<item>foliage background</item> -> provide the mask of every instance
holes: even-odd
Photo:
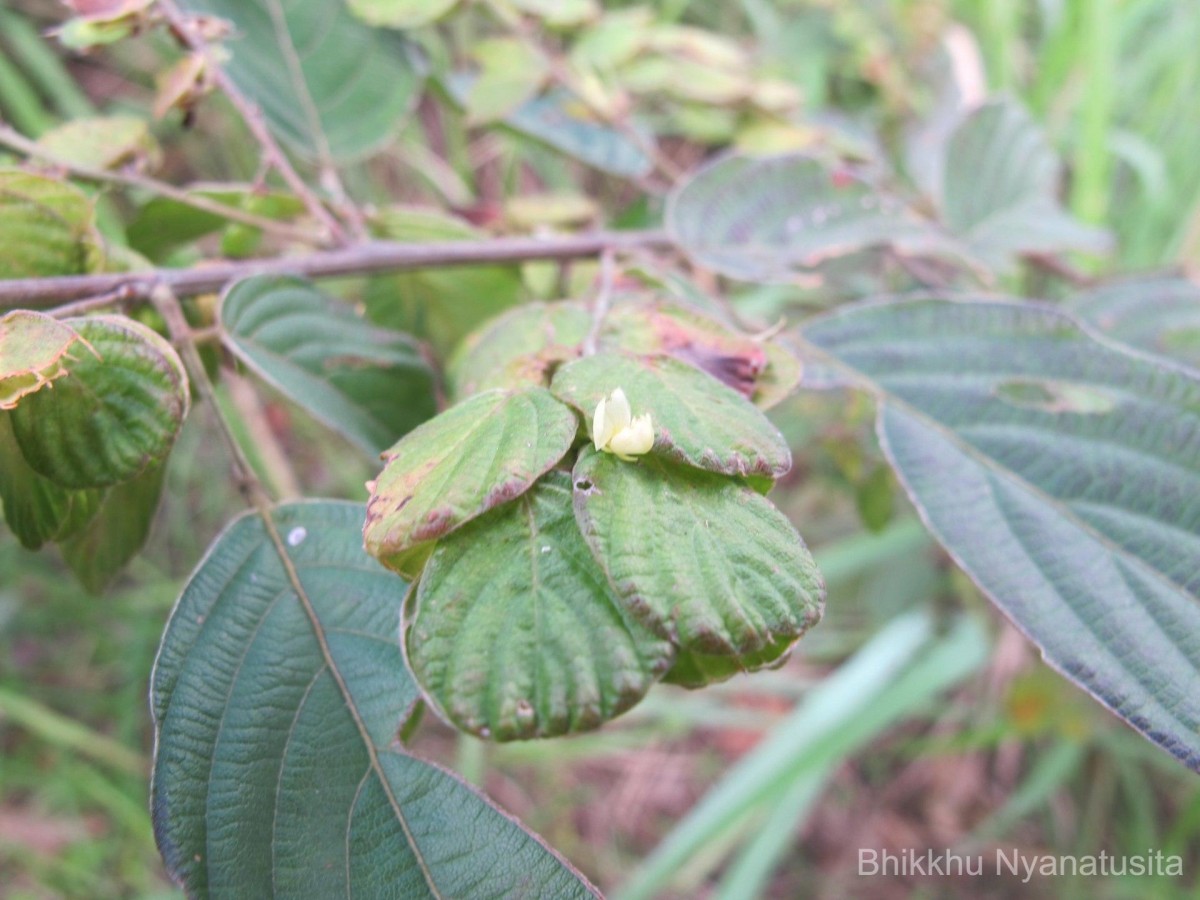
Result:
[[[769,735],[779,735],[792,707],[831,669],[910,610],[965,603],[990,619],[994,638],[985,664],[955,687],[946,701],[926,704],[862,747],[831,746],[830,779],[813,801],[761,806],[723,823],[687,862],[669,868],[669,896],[739,896],[757,833],[788,835],[764,896],[862,896],[854,871],[858,846],[930,848],[1016,845],[1030,852],[1137,854],[1149,847],[1188,854],[1187,880],[1055,884],[1055,896],[1185,896],[1195,889],[1200,841],[1200,792],[1195,779],[1048,670],[916,525],[875,447],[867,399],[802,393],[771,414],[796,452],[796,470],[772,495],[802,528],[830,582],[829,613],[785,668],[693,695],[659,687],[638,710],[596,735],[546,743],[487,747],[426,720],[416,750],[454,765],[568,856],[604,890],[616,889],[721,775]],[[1070,165],[1068,203],[1077,216],[1115,231],[1118,249],[1106,259],[1076,261],[1096,274],[1200,262],[1200,117],[1195,114],[1200,80],[1200,7],[1183,0],[846,0],[748,0],[720,5],[660,0],[656,14],[736,37],[753,55],[759,70],[799,86],[808,117],[891,134],[932,101],[937,74],[925,71],[931,44],[951,20],[963,24],[985,60],[987,86],[1023,99]],[[0,887],[4,897],[172,897],[153,844],[145,797],[150,734],[145,688],[163,622],[187,573],[240,501],[203,439],[213,426],[199,406],[180,439],[154,538],[116,591],[99,601],[82,594],[53,555],[25,553],[6,533],[0,536]],[[152,38],[82,58],[65,56],[39,32],[62,15],[56,4],[24,0],[0,7],[0,108],[6,120],[30,134],[92,111],[145,110],[168,48]],[[511,144],[491,139],[445,148],[453,171],[436,170],[486,218],[512,197],[544,190],[592,197],[636,221],[639,193],[536,155],[537,179]],[[363,498],[367,472],[352,452],[278,398],[267,400],[262,418],[311,495]],[[220,110],[206,110],[194,133],[159,124],[172,181],[194,171],[236,179],[253,177],[257,154]],[[351,173],[351,191],[412,200],[410,168],[423,165],[415,135],[386,166]],[[737,308],[767,318],[784,306],[821,307],[830,298],[771,287],[744,290]],[[668,140],[668,154],[680,167],[692,167],[707,151],[694,136]],[[929,895],[937,886],[879,881],[866,888],[880,896]],[[225,382],[224,403],[257,404],[242,384]],[[1038,294],[1048,284],[1034,272],[1012,287]],[[723,126],[696,104],[694,131]],[[1020,884],[995,884],[992,896],[1028,896]],[[580,264],[574,277],[585,282],[595,271]]]

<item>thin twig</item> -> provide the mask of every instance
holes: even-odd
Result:
[[[212,409],[231,456],[235,475],[239,489],[248,503],[269,519],[271,500],[254,470],[216,399],[215,389],[202,360],[178,298],[166,284],[160,284],[154,287],[150,300],[163,319],[170,337],[179,354],[192,385],[201,399]]]
[[[123,285],[115,290],[93,297],[88,298],[56,307],[53,311],[54,316],[58,318],[67,318],[83,315],[114,306],[122,306],[136,296],[136,292],[131,291],[129,285]]]
[[[309,243],[320,243],[318,234],[242,210],[186,191],[152,178],[131,173],[105,170],[70,162],[52,154],[6,125],[0,123],[0,145],[65,171],[84,181],[115,184],[131,188],[144,190],[199,210],[220,216],[228,220],[251,226],[284,239]]]
[[[610,248],[601,253],[599,283],[591,307],[592,320],[590,330],[581,347],[582,354],[586,356],[594,355],[597,351],[599,340],[611,303],[616,273],[615,254]]]
[[[278,172],[293,193],[303,202],[310,213],[327,232],[333,241],[343,245],[347,243],[347,236],[340,222],[333,216],[292,165],[289,159],[270,131],[259,107],[244,95],[221,65],[216,54],[194,27],[190,19],[180,11],[173,0],[158,0],[158,6],[165,20],[179,40],[191,51],[202,55],[213,81],[236,109],[262,150],[266,161]]]
[[[665,233],[659,231],[599,232],[562,237],[522,237],[450,242],[423,243],[374,242],[294,257],[229,262],[184,269],[161,269],[145,272],[65,276],[0,281],[0,309],[15,308],[46,309],[67,302],[126,289],[131,299],[146,299],[157,286],[164,285],[179,297],[215,292],[236,280],[258,274],[288,274],[317,278],[367,274],[424,268],[538,260],[560,260],[596,257],[608,249],[618,251],[672,246]]]
[[[224,381],[228,388],[228,396],[246,428],[250,439],[262,464],[264,476],[281,502],[296,499],[303,496],[303,490],[293,467],[266,416],[259,396],[252,385],[244,378],[234,372],[226,370],[224,374]]]

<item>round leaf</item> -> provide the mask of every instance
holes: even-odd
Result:
[[[573,472],[576,512],[582,532],[625,606],[655,632],[671,639],[688,652],[735,656],[755,654],[799,637],[821,617],[825,587],[809,551],[786,517],[760,494],[732,479],[671,465],[646,456],[634,464],[591,450],[583,452]],[[763,658],[743,660],[744,668],[761,665]]]
[[[180,360],[171,345],[152,330],[126,317],[99,316],[66,321],[95,352],[82,354],[69,366],[70,376],[56,381],[54,389],[30,395],[11,413],[13,429],[20,448],[33,469],[65,488],[103,487],[130,480],[151,465],[164,461],[188,412],[190,398],[187,380]]]
[[[450,409],[409,434],[386,453],[386,466],[372,487],[363,534],[367,552],[399,571],[408,571],[407,553],[423,543],[434,541],[490,509],[520,495],[568,453],[579,427],[574,413],[541,387],[514,392],[494,391],[479,394]]]
[[[589,423],[598,403],[618,387],[626,393],[635,415],[651,414],[656,438],[652,452],[666,459],[724,474],[744,476],[761,475],[776,478],[791,468],[791,453],[782,435],[766,417],[740,394],[690,365],[666,356],[634,357],[616,353],[603,353],[575,360],[558,370],[551,386],[555,394],[578,409]]]
[[[98,240],[94,231],[94,213],[91,202],[81,191],[64,181],[15,170],[0,170],[0,245],[5,251],[0,257],[0,279],[80,274],[87,272],[98,251]]]
[[[595,728],[636,704],[671,664],[672,647],[656,638],[625,613],[579,533],[572,512],[570,481],[566,473],[552,472],[516,502],[495,510],[442,541],[433,553],[405,613],[404,637],[407,658],[420,685],[444,718],[466,731],[500,740],[553,736]]]

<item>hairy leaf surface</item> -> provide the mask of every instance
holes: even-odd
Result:
[[[342,2],[314,3],[279,0],[182,0],[180,5],[191,12],[216,16],[233,24],[235,33],[223,44],[231,55],[226,67],[240,89],[260,107],[273,131],[298,153],[316,159],[327,157],[344,162],[364,157],[392,138],[415,101],[423,78],[414,50],[402,37],[373,29],[357,19]]]
[[[105,487],[126,481],[166,458],[188,412],[190,401],[188,382],[181,361],[170,344],[151,329],[123,316],[106,315],[68,320],[64,323],[75,330],[94,352],[79,352],[69,367],[69,375],[56,381],[53,389],[26,396],[11,414],[14,435],[32,469],[65,488]]]
[[[677,462],[729,475],[779,477],[791,468],[790,450],[781,434],[767,418],[745,398],[716,379],[686,363],[667,356],[636,357],[608,351],[575,360],[559,369],[551,385],[555,394],[578,409],[589,423],[598,403],[619,387],[626,393],[635,416],[650,413],[656,438],[652,453]]]
[[[360,541],[361,504],[314,502],[283,506],[272,513],[282,550],[257,515],[243,515],[219,538],[186,587],[168,625],[153,674],[152,703],[157,737],[152,797],[156,837],[169,871],[192,896],[341,897],[592,896],[591,888],[533,836],[452,774],[395,749],[396,732],[418,695],[395,640],[402,583],[363,554]]]
[[[257,275],[234,284],[221,302],[220,319],[228,334],[231,348],[250,368],[298,404],[371,455],[377,453],[434,414],[433,374],[412,337],[373,326],[302,278]]]
[[[1061,311],[1038,305],[971,298],[961,301],[917,300],[852,307],[811,324],[804,333],[880,396],[878,432],[889,458],[932,531],[964,569],[1042,650],[1046,660],[1193,769],[1200,770],[1200,490],[1200,377],[1126,353],[1086,331]]]
[[[386,452],[384,469],[372,486],[363,535],[367,550],[385,564],[404,572],[411,571],[409,553],[423,544],[437,540],[472,519],[526,492],[534,482],[564,457],[577,436],[578,424],[574,413],[542,387],[512,391],[490,391],[473,396],[417,429]]]
[[[610,454],[585,450],[573,471],[575,508],[581,531],[627,609],[657,633],[671,639],[687,652],[738,657],[763,653],[762,658],[749,658],[737,668],[751,669],[773,660],[821,617],[825,586],[805,545],[787,518],[760,494],[734,479],[665,463],[648,456],[629,464]]]
[[[670,665],[673,649],[626,614],[580,535],[573,514],[569,475],[552,471],[523,497],[476,520],[439,543],[423,573],[405,617],[404,637],[407,658],[419,683],[444,717],[461,729],[498,740],[546,737],[596,728],[637,703]]]

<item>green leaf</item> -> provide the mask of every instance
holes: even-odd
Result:
[[[809,552],[787,518],[759,493],[733,479],[667,464],[647,456],[628,464],[612,455],[585,450],[573,474],[577,518],[585,538],[627,609],[647,626],[689,652],[733,656],[766,652],[767,661],[779,656],[779,641],[789,645],[821,618],[825,587]],[[763,659],[750,659],[744,668],[761,666]]]
[[[633,295],[625,302],[616,302],[605,318],[599,344],[603,348],[644,355],[665,354],[684,361],[709,374],[748,397],[757,397],[761,389],[777,395],[784,390],[781,384],[772,389],[764,380],[771,373],[768,364],[769,359],[781,358],[780,367],[786,366],[788,354],[780,349],[773,352],[770,344],[749,338],[728,324],[688,308],[653,302],[641,295]],[[796,377],[799,376],[798,362],[792,359]]]
[[[45,477],[66,488],[104,487],[127,481],[166,458],[188,412],[190,401],[188,382],[181,361],[169,343],[152,330],[127,317],[107,315],[66,320],[95,353],[80,353],[70,367],[69,375],[56,381],[53,389],[26,396],[11,414],[15,438],[30,466]]]
[[[91,202],[81,191],[64,181],[16,170],[0,169],[0,245],[5,251],[0,258],[0,279],[82,274],[90,271],[99,252],[98,238],[94,229],[94,212]]]
[[[775,341],[768,341],[762,345],[768,361],[766,367],[754,384],[753,402],[761,409],[769,409],[780,403],[794,392],[800,383],[804,370],[802,361],[788,349]]]
[[[1064,211],[1058,201],[1062,165],[1037,124],[1020,105],[1009,99],[988,102],[974,111],[956,128],[946,145],[942,197],[946,227],[969,246],[971,252],[991,267],[1002,270],[1011,267],[1015,256],[1025,253],[1051,253],[1074,249],[1100,253],[1110,248],[1108,233],[1079,222]]]
[[[487,511],[522,494],[565,456],[575,439],[578,427],[574,413],[541,387],[515,391],[492,391],[479,394],[453,407],[411,433],[387,452],[385,467],[372,487],[363,534],[367,551],[387,565],[408,572],[410,565],[400,566],[409,551],[445,535]]]
[[[878,431],[885,451],[929,527],[964,569],[1036,644],[1054,666],[1187,765],[1200,772],[1200,694],[1190,688],[1200,676],[1200,449],[1200,377],[1123,352],[1086,332],[1062,312],[1038,305],[970,298],[963,302],[919,300],[851,307],[811,324],[804,333],[880,396]]]
[[[634,416],[650,413],[655,433],[655,446],[651,452],[669,460],[720,473],[739,476],[760,475],[776,478],[791,468],[791,454],[785,440],[772,423],[745,398],[712,377],[679,360],[667,356],[637,357],[608,352],[581,358],[558,369],[551,386],[556,395],[579,410],[589,425],[597,405],[617,388],[622,388],[629,400]]]
[[[0,412],[0,501],[5,521],[24,547],[35,551],[48,542],[66,537],[86,525],[98,508],[102,492],[68,490],[41,476],[28,464],[13,435],[9,413]]]
[[[370,326],[345,305],[327,296],[309,281],[291,276],[254,276],[233,284],[222,299],[219,316],[231,349],[243,362],[274,387],[369,454],[375,454],[434,414],[433,375],[414,341],[407,335]]]
[[[131,480],[115,486],[106,491],[102,502],[84,527],[67,539],[60,537],[62,553],[69,567],[86,589],[94,594],[102,593],[117,575],[143,547],[148,537],[159,505],[166,469],[164,464],[153,466]]]
[[[0,317],[0,410],[14,409],[23,397],[35,393],[55,380],[68,374],[67,362],[72,361],[69,353],[80,339],[72,328],[51,316],[29,310],[17,310]]]
[[[469,123],[485,124],[505,117],[531,98],[540,90],[549,72],[547,62],[539,50],[516,38],[504,37],[491,37],[479,41],[472,47],[472,54],[481,66],[479,75],[472,83],[465,97],[465,110]]]
[[[1200,370],[1200,285],[1184,276],[1163,276],[1124,280],[1101,286],[1072,297],[1068,306],[1089,324],[1114,339],[1144,351],[1183,363]]]
[[[217,214],[195,208],[171,198],[154,197],[141,207],[125,232],[131,246],[150,260],[162,261],[172,250],[232,225],[229,220]],[[294,219],[305,212],[303,202],[291,195],[280,192],[261,192],[251,186],[196,184],[187,188],[189,193],[240,210],[283,221]],[[239,223],[237,227],[259,232]]]
[[[509,129],[601,171],[627,178],[639,178],[647,175],[653,170],[653,161],[636,141],[595,119],[584,105],[568,91],[550,88],[541,96],[528,101],[504,117],[503,124]],[[446,89],[457,104],[463,105],[474,82],[474,76],[457,73],[446,80]]]
[[[948,245],[931,224],[921,219],[899,201],[847,170],[832,170],[816,158],[801,154],[757,158],[727,156],[701,169],[673,193],[668,202],[665,221],[667,231],[684,252],[698,264],[736,279],[751,281],[785,281],[828,260],[872,247],[892,247],[903,253],[947,252]]]
[[[593,729],[635,705],[669,666],[673,649],[626,616],[581,537],[573,516],[570,477],[556,470],[518,500],[491,512],[439,542],[405,611],[404,632],[407,659],[424,692],[445,719],[471,733],[497,740],[545,737]]]
[[[674,665],[663,678],[663,682],[691,689],[698,689],[725,681],[736,675],[780,666],[785,663],[795,642],[794,638],[778,638],[761,650],[737,656],[722,654],[710,654],[695,650],[678,650]]]
[[[514,387],[526,385],[548,385],[555,365],[578,356],[580,346],[591,330],[591,315],[584,304],[568,301],[549,304],[537,303],[522,305],[496,318],[464,340],[448,363],[447,370],[454,397],[465,397],[477,392],[499,387]]]
[[[370,25],[400,29],[409,29],[421,27],[432,23],[446,14],[458,4],[459,0],[347,0],[348,7],[358,18]]]
[[[518,266],[483,265],[423,269],[375,278],[370,281],[365,297],[367,316],[374,322],[394,329],[408,331],[427,339],[444,356],[468,333],[480,324],[516,304],[525,293]],[[390,207],[378,215],[377,230],[383,237],[403,242],[435,242],[484,239],[486,235],[466,222],[435,210],[412,207]]]
[[[318,502],[284,506],[271,513],[277,543],[259,516],[243,515],[217,541],[189,582],[168,623],[151,681],[156,747],[151,798],[156,838],[170,874],[194,897],[461,897],[486,895],[591,896],[590,888],[538,840],[447,771],[393,749],[397,730],[418,697],[396,642],[396,619],[403,585],[362,552],[359,528],[364,508],[353,504]]]
[[[225,67],[239,88],[262,109],[270,128],[297,153],[312,158],[348,162],[368,156],[392,138],[415,103],[424,77],[414,49],[403,37],[373,29],[358,20],[341,2],[316,3],[275,0],[182,0],[180,5],[190,12],[216,16],[233,24],[235,34],[224,44],[231,56]]]
[[[132,116],[119,115],[115,116],[75,119],[61,125],[42,135],[36,144],[56,161],[99,169],[112,169],[134,164],[153,163],[161,157],[161,151],[145,120]]]
[[[545,27],[557,29],[577,28],[599,18],[602,11],[595,0],[510,0],[511,5],[520,12],[526,15],[538,18]]]

